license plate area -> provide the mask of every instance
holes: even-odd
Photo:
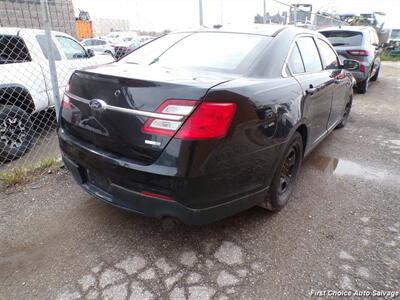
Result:
[[[110,185],[110,184],[107,178],[100,173],[94,170],[88,170],[89,183],[104,191],[108,192]]]

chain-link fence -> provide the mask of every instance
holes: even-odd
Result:
[[[69,78],[74,70],[90,66],[111,62],[157,36],[156,32],[145,32],[131,31],[130,21],[122,18],[116,19],[100,18],[92,19],[87,11],[76,11],[71,0],[0,0],[0,172],[15,167],[28,167],[37,165],[40,161],[59,156],[58,143],[56,133],[56,109]],[[325,26],[344,24],[340,19],[327,15],[313,13],[312,8],[306,5],[296,6],[281,3],[280,13],[255,16],[254,23],[265,23],[292,24],[309,27],[314,29]],[[110,9],[119,10],[124,9],[110,3]],[[193,1],[195,8],[197,1]]]
[[[59,156],[56,132],[56,104],[63,92],[71,74],[76,69],[114,61],[113,53],[106,51],[94,51],[91,47],[85,48],[76,38],[76,22],[71,1],[67,0],[30,1],[19,1],[1,0],[0,5],[1,26],[0,31],[0,171],[10,168],[35,166],[42,160]],[[46,35],[46,20],[50,21],[47,28],[55,30],[50,35]],[[56,94],[54,86],[60,91]]]

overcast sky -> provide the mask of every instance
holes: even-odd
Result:
[[[102,17],[103,18],[114,18],[129,19],[131,24],[132,29],[151,30],[160,31],[164,29],[176,30],[175,29],[198,26],[199,20],[198,0],[73,0],[75,8],[78,8],[89,11],[92,18]],[[203,6],[204,22],[206,26],[211,26],[215,24],[235,24],[252,23],[256,14],[262,14],[263,8],[263,0],[203,0]],[[281,2],[290,3],[312,3],[314,12],[319,10],[336,11],[340,13],[346,13],[350,12],[359,13],[367,12],[382,11],[386,13],[386,24],[390,26],[396,26],[400,27],[400,0],[304,0],[300,1],[296,0],[281,0]],[[271,14],[286,9],[283,5],[279,4],[272,0],[266,0],[267,9]]]

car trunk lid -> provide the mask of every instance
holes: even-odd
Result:
[[[70,134],[90,144],[114,155],[121,156],[145,164],[150,164],[156,160],[173,136],[158,135],[144,132],[143,127],[149,117],[137,115],[131,112],[156,112],[157,108],[168,99],[175,99],[184,101],[191,100],[202,101],[210,88],[231,79],[228,75],[212,73],[194,74],[188,71],[180,71],[162,68],[157,66],[144,66],[129,64],[117,63],[75,72],[71,78],[68,92],[69,104],[63,104],[61,116],[61,127]],[[99,110],[89,104],[92,99],[99,100],[114,109]]]

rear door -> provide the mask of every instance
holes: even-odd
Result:
[[[298,71],[293,72],[295,77],[300,84],[304,92],[304,115],[307,119],[309,123],[309,135],[311,143],[315,143],[323,137],[327,130],[327,126],[331,108],[332,98],[334,87],[334,82],[330,76],[330,72],[323,71],[323,69],[319,53],[313,37],[309,36],[305,36],[297,39],[296,44],[291,55],[291,60],[297,60]],[[299,54],[303,65],[303,72],[298,58]],[[289,63],[289,68],[293,69],[293,64]]]
[[[328,129],[337,124],[342,118],[345,106],[348,100],[347,95],[350,82],[346,74],[342,68],[340,68],[339,60],[335,52],[328,43],[320,39],[316,39],[317,43],[323,64],[324,71],[323,72],[327,74],[333,83],[334,88],[333,93],[331,110],[328,122]]]

